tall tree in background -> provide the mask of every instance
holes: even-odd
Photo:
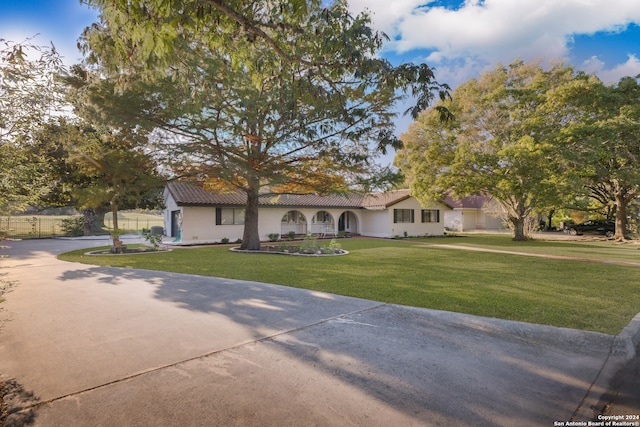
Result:
[[[84,136],[82,145],[69,148],[70,161],[78,166],[78,172],[88,178],[87,183],[73,188],[73,193],[77,200],[77,204],[82,208],[96,208],[106,205],[110,208],[113,218],[113,229],[119,229],[117,214],[120,209],[152,208],[160,205],[160,191],[163,181],[157,170],[155,162],[151,156],[138,148],[146,142],[146,135],[125,129],[114,131],[101,131],[91,130]]]
[[[350,16],[345,1],[337,1],[326,7],[318,0],[231,1],[201,0],[126,2],[87,0],[101,10],[101,22],[86,30],[84,37],[89,61],[117,84],[118,100],[93,87],[86,88],[85,96],[92,98],[104,116],[117,116],[121,127],[153,127],[179,138],[160,148],[175,174],[196,177],[209,185],[234,189],[246,195],[245,224],[242,249],[260,248],[258,228],[258,198],[261,193],[342,191],[371,170],[372,148],[383,151],[389,146],[399,147],[400,143],[394,135],[393,106],[407,92],[418,100],[410,112],[415,116],[439,91],[442,95],[447,88],[436,83],[429,66],[408,64],[396,67],[377,56],[385,37],[373,31],[367,15]],[[130,114],[121,114],[125,103]]]
[[[34,45],[30,39],[20,44],[0,39],[0,213],[8,213],[18,211],[35,201],[48,190],[46,177],[43,173],[47,166],[46,159],[35,155],[28,149],[33,142],[33,131],[52,119],[62,108],[62,97],[55,76],[63,70],[61,59],[54,46],[46,47]]]
[[[546,73],[538,64],[517,62],[508,67],[499,66],[494,70],[460,85],[452,94],[452,100],[444,104],[452,113],[455,119],[443,123],[439,118],[440,113],[434,109],[424,112],[402,137],[404,148],[398,152],[394,163],[405,173],[414,195],[422,201],[442,200],[447,192],[452,191],[454,196],[461,197],[474,194],[489,194],[501,205],[507,221],[514,231],[514,240],[526,240],[528,236],[526,224],[534,211],[543,212],[560,205],[569,185],[560,149],[552,142],[561,117],[550,117],[544,109],[548,90],[574,78],[572,69],[558,65]]]
[[[157,208],[160,204],[160,190],[164,182],[158,172],[155,161],[141,148],[146,145],[147,139],[146,134],[137,132],[99,130],[86,124],[76,118],[73,123],[61,117],[57,122],[50,122],[34,134],[34,143],[29,150],[35,155],[46,160],[48,168],[42,173],[47,177],[48,190],[39,201],[39,206],[73,206],[85,214],[85,235],[91,234],[97,229],[104,225],[104,213],[111,212],[114,216],[114,228],[118,228],[117,213],[118,209]]]
[[[566,118],[565,123],[558,137],[558,143],[563,144],[565,153],[587,188],[591,191],[591,197],[604,203],[611,202],[615,207],[616,230],[614,238],[624,240],[627,227],[627,207],[640,193],[640,169],[638,165],[640,161],[640,86],[637,78],[626,77],[620,80],[616,85],[608,86],[594,76],[583,75],[578,78],[558,88],[550,94],[550,109],[563,112]]]

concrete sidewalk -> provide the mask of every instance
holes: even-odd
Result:
[[[10,258],[0,260],[0,274],[17,283],[7,295],[1,316],[10,318],[0,329],[0,379],[5,383],[6,425],[65,426],[364,425],[530,426],[553,425],[554,421],[587,420],[595,415],[615,374],[634,354],[634,344],[640,334],[639,316],[620,336],[616,336],[393,305],[261,283],[167,273],[90,266],[60,262],[53,255],[76,248],[104,245],[102,241],[53,240],[8,242]]]

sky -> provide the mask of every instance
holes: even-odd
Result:
[[[595,74],[606,83],[616,83],[621,77],[640,75],[640,0],[371,0],[349,0],[350,8],[354,14],[365,10],[371,15],[373,28],[385,33],[390,39],[380,54],[396,65],[410,62],[425,63],[435,69],[436,79],[453,87],[494,68],[499,63],[507,65],[518,59],[526,61],[540,60],[544,64],[560,61],[586,72]],[[0,0],[0,39],[21,42],[38,34],[32,41],[37,45],[48,45],[51,41],[69,64],[78,63],[82,56],[77,49],[77,41],[84,28],[98,19],[98,12],[75,0]],[[411,121],[404,119],[397,122],[398,133],[402,133]]]

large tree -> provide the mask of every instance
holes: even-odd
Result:
[[[118,228],[117,211],[121,209],[154,208],[160,206],[160,190],[164,181],[159,174],[156,163],[150,154],[144,151],[148,136],[143,132],[133,132],[126,129],[109,131],[104,128],[90,126],[76,117],[73,121],[63,118],[46,124],[34,134],[34,142],[30,147],[31,157],[45,159],[47,168],[41,172],[46,178],[48,190],[38,201],[39,206],[73,206],[85,214],[85,235],[91,234],[104,224],[104,213],[111,212],[114,217],[114,228]]]
[[[124,102],[131,114],[118,114],[122,126],[154,127],[173,137],[160,150],[176,174],[195,177],[217,187],[233,188],[246,194],[245,225],[242,248],[257,249],[261,245],[258,230],[258,197],[265,192],[324,192],[345,190],[355,179],[371,171],[372,146],[380,150],[400,144],[394,135],[393,104],[407,92],[416,97],[417,103],[411,111],[414,115],[428,104],[434,94],[447,88],[436,83],[431,69],[425,65],[406,64],[396,67],[377,56],[385,37],[371,30],[367,14],[351,16],[344,1],[337,1],[326,7],[320,0],[228,1],[203,0],[124,2],[88,0],[101,9],[101,22],[88,29],[84,35],[90,62],[98,66],[102,75],[115,80],[122,100],[111,100],[98,90],[87,89],[87,95],[93,98],[106,116],[123,107],[123,99],[138,99],[140,103]],[[145,94],[143,99],[130,93]]]
[[[46,176],[42,173],[46,166],[46,160],[30,152],[34,131],[61,111],[62,97],[55,76],[63,70],[61,59],[53,46],[45,47],[36,45],[30,40],[21,43],[17,43],[0,39],[0,212],[5,213],[20,210],[37,199],[47,191]]]
[[[591,197],[603,203],[610,203],[614,206],[616,224],[615,239],[624,239],[627,226],[627,207],[640,193],[640,169],[638,165],[640,161],[640,87],[637,78],[625,77],[615,85],[606,85],[595,76],[582,75],[573,81],[559,87],[550,94],[550,108],[557,111],[562,111],[565,118],[564,125],[558,135],[558,143],[563,145],[565,154],[590,192]]]
[[[449,191],[459,197],[475,194],[490,194],[501,206],[506,219],[514,231],[514,240],[525,240],[528,236],[527,223],[535,212],[547,211],[560,204],[568,185],[560,149],[553,142],[556,127],[562,118],[548,115],[544,108],[548,89],[574,78],[572,69],[559,65],[546,72],[537,64],[518,61],[508,67],[501,66],[461,85],[453,92],[451,100],[443,103],[455,117],[445,122],[439,121],[440,113],[435,108],[424,112],[402,137],[405,146],[397,155],[395,163],[405,174],[414,195],[421,200],[441,200]]]

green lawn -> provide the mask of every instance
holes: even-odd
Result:
[[[608,261],[640,261],[639,245],[617,245],[610,242],[511,242],[509,236],[494,236],[480,235],[460,238],[436,238],[396,241],[376,239],[345,239],[339,241],[351,254],[339,257],[292,257],[277,255],[232,253],[224,246],[176,249],[170,253],[108,257],[89,257],[78,251],[62,255],[59,259],[93,264],[167,271],[266,282],[399,304],[616,334],[640,311],[640,267],[634,267],[581,261],[538,258],[515,255],[479,252],[439,247],[432,244],[445,244],[481,246],[502,250],[569,255]]]

